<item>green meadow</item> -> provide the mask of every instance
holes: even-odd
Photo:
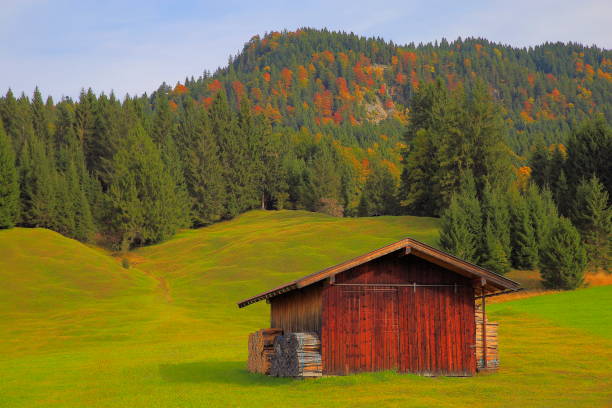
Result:
[[[127,255],[132,267],[123,269],[121,260],[98,248],[87,246],[45,229],[0,230],[0,407],[17,407],[357,407],[600,407],[612,405],[612,285],[496,303],[488,306],[491,319],[500,322],[500,350],[501,368],[497,374],[483,374],[470,378],[430,378],[386,372],[306,380],[271,378],[245,371],[248,333],[268,325],[268,306],[263,302],[238,310],[236,301],[407,236],[435,245],[437,240],[437,220],[417,217],[334,218],[300,211],[254,212],[206,228],[184,231],[165,243],[139,249]]]

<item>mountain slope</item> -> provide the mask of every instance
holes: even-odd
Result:
[[[231,59],[228,67],[178,85],[171,92],[178,103],[182,97],[190,96],[209,107],[217,91],[224,89],[236,107],[244,97],[250,99],[256,112],[262,113],[278,126],[287,126],[297,130],[304,126],[314,132],[321,131],[332,134],[344,144],[370,147],[374,142],[389,148],[401,140],[401,126],[408,118],[407,107],[419,82],[440,79],[451,89],[461,85],[470,88],[476,80],[484,81],[504,108],[510,132],[509,142],[516,151],[523,152],[537,139],[543,138],[548,143],[564,142],[564,134],[577,122],[600,111],[612,122],[612,110],[609,102],[612,91],[612,51],[570,43],[548,43],[532,48],[516,48],[478,38],[458,39],[451,42],[443,40],[439,43],[398,45],[378,38],[367,38],[352,34],[305,28],[292,32],[271,32],[262,37],[256,36],[246,43],[241,53]],[[387,143],[381,134],[391,138],[391,143]]]

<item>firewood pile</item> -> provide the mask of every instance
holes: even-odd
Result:
[[[274,353],[274,347],[275,339],[283,333],[282,329],[269,328],[267,329],[262,329],[249,335],[248,348],[248,361],[247,366],[249,372],[258,373],[270,375],[271,360]]]
[[[499,367],[498,342],[498,322],[489,322],[486,316],[482,313],[482,309],[480,305],[477,305],[475,313],[476,333],[476,352],[477,368],[480,370],[496,371]]]
[[[274,354],[272,358],[270,370],[270,375],[281,377],[320,377],[322,374],[321,343],[317,333],[289,333],[275,338],[274,347]]]

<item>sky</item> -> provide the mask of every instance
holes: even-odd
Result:
[[[358,0],[292,1],[280,2],[220,0],[213,1],[181,0],[0,0],[0,93],[4,94],[10,87],[17,94],[31,95],[37,85],[44,95],[52,95],[56,100],[64,96],[77,97],[81,89],[90,87],[97,93],[114,91],[116,95],[151,93],[163,82],[173,85],[187,76],[198,76],[205,70],[214,71],[217,67],[226,65],[230,54],[235,56],[253,35],[302,27],[327,28],[391,40],[398,44],[430,42],[444,38],[450,40],[472,36],[521,47],[537,45],[547,41],[577,42],[612,49],[612,0],[567,0],[411,1]]]

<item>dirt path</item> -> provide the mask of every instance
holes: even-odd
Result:
[[[133,253],[128,253],[127,256],[122,257],[120,256],[114,256],[120,264],[124,258],[127,258],[130,264],[130,269],[133,268],[143,273],[156,281],[157,281],[157,288],[161,293],[164,299],[168,303],[172,303],[173,299],[168,281],[164,278],[160,276],[156,275],[145,269],[138,268],[138,265],[144,262],[145,258],[142,257]]]

